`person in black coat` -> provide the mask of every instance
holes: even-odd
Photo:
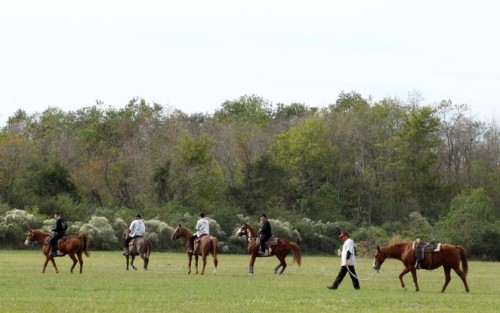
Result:
[[[261,226],[260,232],[259,234],[260,244],[260,248],[259,255],[263,255],[265,254],[266,246],[266,242],[271,238],[272,234],[271,226],[265,213],[260,216]]]
[[[57,242],[57,241],[65,235],[65,231],[67,230],[67,225],[60,212],[56,212],[54,216],[54,217],[56,221],[55,227],[52,231],[51,235],[49,238],[49,243],[51,250],[51,251],[49,255],[53,257],[62,255],[62,253],[58,253]]]

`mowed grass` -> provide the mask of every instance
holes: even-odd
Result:
[[[339,270],[339,258],[331,256],[303,256],[302,268],[290,263],[283,276],[274,275],[273,268],[279,263],[275,257],[257,259],[253,276],[247,275],[249,255],[219,255],[219,269],[216,276],[212,276],[213,266],[210,258],[205,275],[187,275],[187,258],[185,254],[152,252],[149,271],[142,270],[142,259],[136,259],[137,271],[125,269],[125,259],[120,252],[92,252],[89,258],[84,257],[83,274],[69,272],[71,263],[68,257],[56,258],[60,273],[56,274],[50,263],[45,274],[41,273],[44,257],[40,250],[8,251],[0,251],[0,303],[2,312],[231,312],[435,312],[500,312],[500,265],[496,263],[470,261],[468,280],[471,292],[467,294],[460,279],[452,271],[452,280],[445,293],[440,293],[444,280],[442,268],[431,272],[423,270],[418,272],[421,292],[416,293],[410,274],[406,276],[407,291],[399,286],[398,276],[402,269],[402,264],[395,260],[387,260],[383,265],[380,275],[374,275],[371,258],[360,259],[356,268],[361,279],[361,290],[355,292],[348,275],[336,291],[326,289],[332,282]],[[290,255],[286,261],[293,262]]]

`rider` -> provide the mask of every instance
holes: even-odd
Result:
[[[145,225],[140,214],[137,214],[134,218],[129,227],[130,232],[127,238],[125,239],[124,244],[124,250],[123,255],[127,256],[127,255],[131,254],[128,248],[130,241],[134,238],[143,236],[145,232]]]
[[[199,218],[195,227],[196,231],[189,239],[189,253],[193,253],[194,251],[194,242],[196,238],[200,238],[203,234],[209,235],[209,223],[207,219],[206,220],[205,215],[202,211],[200,214],[199,212],[198,218]]]
[[[64,255],[62,252],[58,251],[57,244],[58,240],[64,236],[67,229],[67,225],[60,212],[56,212],[54,216],[54,217],[56,221],[55,228],[53,229],[49,238],[49,243],[51,250],[49,256],[53,257],[57,256],[61,256]]]
[[[266,246],[266,242],[271,238],[272,234],[271,226],[266,214],[262,214],[260,217],[261,224],[261,228],[259,232],[260,245],[260,249],[258,253],[261,256],[265,254]]]

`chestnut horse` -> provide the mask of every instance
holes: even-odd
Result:
[[[74,261],[70,271],[72,274],[74,269],[78,261],[80,265],[80,275],[82,272],[83,265],[82,252],[89,258],[88,247],[88,240],[87,235],[83,234],[78,236],[74,235],[67,235],[58,240],[58,249],[63,253],[68,255]],[[30,245],[36,242],[42,247],[42,250],[46,258],[43,268],[42,273],[44,273],[49,260],[51,261],[57,274],[59,272],[53,257],[49,256],[50,248],[48,243],[49,233],[38,230],[29,229],[25,243],[25,245]]]
[[[452,268],[461,279],[465,287],[466,292],[470,291],[466,279],[468,268],[468,263],[465,250],[461,245],[442,244],[439,252],[425,252],[424,258],[420,263],[423,268],[431,270],[443,266],[445,275],[445,283],[441,291],[442,294],[451,280],[450,273]],[[413,248],[413,242],[407,242],[405,243],[397,243],[392,245],[381,247],[377,247],[373,267],[375,270],[379,270],[382,264],[386,258],[398,259],[403,262],[404,268],[399,277],[401,283],[401,287],[406,288],[402,277],[410,271],[412,274],[414,283],[417,291],[419,291],[419,286],[417,280],[417,275],[415,266],[416,262],[416,254]],[[460,269],[460,260],[462,263],[462,269]]]
[[[273,273],[282,275],[287,265],[285,258],[292,249],[294,260],[300,267],[301,263],[301,251],[298,245],[294,242],[290,242],[284,239],[273,237],[271,237],[267,242],[271,250],[270,254],[263,257],[274,255],[279,259],[280,263],[275,268]],[[259,246],[256,234],[252,228],[248,223],[243,223],[241,227],[236,232],[236,236],[245,236],[246,238],[248,252],[251,256],[249,267],[249,274],[254,274],[254,265],[257,255],[258,257]],[[280,267],[283,269],[278,273]]]
[[[215,268],[212,275],[216,275],[218,263],[217,256],[217,249],[218,242],[217,238],[210,235],[206,235],[199,238],[195,240],[194,247],[194,252],[192,253],[189,252],[189,238],[195,233],[190,230],[186,228],[179,224],[175,229],[171,237],[172,240],[176,240],[181,237],[185,238],[186,243],[186,247],[188,256],[188,276],[191,272],[191,267],[192,257],[194,253],[195,258],[195,262],[196,274],[198,274],[198,256],[200,253],[202,257],[203,267],[202,265],[201,275],[205,274],[204,273],[207,261],[206,260],[209,253],[212,253],[212,258]]]
[[[138,270],[134,265],[135,256],[139,255],[143,259],[144,263],[143,268],[147,270],[149,262],[149,257],[152,250],[152,246],[151,242],[148,238],[144,237],[136,237],[130,241],[128,249],[130,253],[126,255],[126,270],[129,270],[129,258],[131,257],[130,264],[134,270]],[[130,233],[130,229],[126,228],[123,233],[123,239],[126,239]]]

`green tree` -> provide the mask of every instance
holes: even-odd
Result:
[[[442,240],[457,244],[462,244],[468,251],[473,250],[474,246],[481,245],[481,239],[485,233],[495,228],[495,218],[493,210],[493,204],[492,200],[487,194],[484,188],[479,188],[467,192],[463,192],[458,195],[452,200],[450,210],[447,215],[440,219],[436,225],[435,230]],[[492,249],[498,249],[498,247],[489,247]]]

